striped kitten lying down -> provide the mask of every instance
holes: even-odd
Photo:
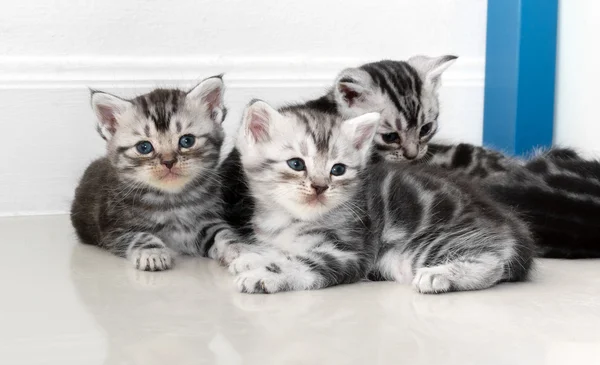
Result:
[[[98,117],[97,130],[107,142],[107,156],[92,163],[86,170],[76,191],[71,211],[71,221],[82,243],[100,246],[114,254],[129,259],[138,270],[157,271],[169,269],[173,264],[174,256],[178,254],[209,256],[220,260],[227,246],[239,240],[222,218],[221,182],[216,171],[223,139],[222,122],[226,113],[223,103],[224,86],[221,77],[211,77],[189,91],[158,89],[129,101],[103,92],[92,92],[92,105]]]
[[[319,112],[307,106],[294,106],[275,110],[264,102],[256,101],[246,108],[237,144],[250,193],[256,204],[252,226],[257,243],[252,251],[244,252],[229,265],[240,291],[251,293],[271,293],[288,290],[309,290],[358,281],[369,276],[411,284],[418,292],[425,293],[483,289],[504,281],[525,280],[532,264],[533,244],[528,228],[507,209],[490,201],[484,193],[472,185],[447,175],[444,170],[406,164],[390,167],[385,163],[368,165],[372,141],[378,128],[379,114],[371,113],[345,121],[338,115]]]

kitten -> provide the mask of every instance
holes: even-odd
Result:
[[[426,155],[428,143],[438,130],[439,105],[438,92],[441,82],[441,74],[457,60],[456,56],[447,55],[439,57],[415,56],[406,61],[397,61],[385,60],[366,64],[356,68],[345,69],[337,76],[333,88],[324,96],[316,100],[307,102],[307,106],[322,111],[336,113],[345,118],[350,118],[370,112],[379,112],[382,118],[375,140],[375,149],[385,160],[418,160]]]
[[[100,91],[92,91],[91,102],[98,119],[97,130],[107,143],[107,155],[91,164],[86,170],[77,188],[71,210],[72,223],[80,240],[84,243],[98,246],[129,260],[140,270],[157,271],[170,269],[175,254],[206,255],[220,260],[227,245],[236,243],[237,237],[222,219],[222,204],[217,166],[224,137],[221,125],[226,112],[223,102],[224,85],[220,75],[206,79],[190,91],[158,89],[129,101]]]
[[[248,178],[247,183],[255,203],[252,225],[253,236],[257,241],[253,251],[243,253],[230,264],[232,273],[241,273],[237,278],[239,290],[247,292],[270,292],[316,288],[359,281],[367,275],[375,258],[377,248],[369,232],[370,223],[366,213],[366,192],[359,176],[364,173],[369,157],[370,146],[378,121],[378,114],[368,114],[343,123],[337,115],[317,113],[310,109],[294,106],[277,111],[262,101],[255,101],[246,109],[236,145],[240,153],[243,168]],[[273,273],[273,282],[266,279]]]
[[[256,204],[252,224],[257,244],[264,252],[243,253],[231,263],[230,270],[237,274],[236,282],[240,290],[248,293],[314,289],[366,279],[369,275],[387,280],[412,283],[416,290],[422,293],[439,293],[454,290],[470,290],[487,288],[501,281],[525,280],[532,261],[532,240],[526,226],[502,206],[495,204],[475,187],[445,174],[443,170],[405,164],[391,167],[385,163],[369,164],[371,144],[378,128],[379,114],[371,113],[345,121],[339,115],[318,112],[307,106],[286,107],[277,111],[262,101],[252,103],[246,110],[237,144],[250,193]]]

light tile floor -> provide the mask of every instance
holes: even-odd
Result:
[[[161,273],[137,272],[125,261],[100,250],[77,243],[67,216],[0,218],[0,243],[3,264],[0,273],[0,364],[12,365],[27,364],[87,365],[98,364],[507,364],[600,364],[600,260],[561,261],[557,260],[539,260],[532,280],[526,283],[501,285],[486,291],[438,295],[419,295],[406,286],[390,283],[362,283],[318,291],[262,295],[238,294],[226,270],[207,259],[180,259],[173,271]]]

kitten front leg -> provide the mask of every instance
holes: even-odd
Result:
[[[451,250],[446,254],[437,256],[431,255],[434,251],[424,251],[424,255],[416,255],[399,250],[391,249],[378,259],[377,266],[379,274],[385,279],[405,283],[410,283],[417,292],[425,294],[438,294],[453,291],[478,290],[488,288],[503,280],[504,268],[507,260],[494,252],[480,252],[478,248],[461,255],[453,254]],[[419,264],[413,261],[425,257],[425,261]],[[426,250],[426,245],[421,245],[421,250]]]
[[[495,285],[502,280],[504,268],[500,257],[490,254],[477,255],[477,256],[461,258],[452,260],[445,264],[429,267],[422,267],[417,270],[412,284],[415,290],[424,294],[433,294],[442,293],[450,291],[460,291],[485,289]]]
[[[239,257],[242,253],[250,251],[251,245],[244,243],[242,239],[227,223],[220,219],[215,220],[206,221],[201,229],[197,239],[197,248],[200,255],[206,256],[219,262],[225,266],[229,266],[232,261]]]
[[[136,269],[144,271],[161,271],[169,269],[173,266],[173,253],[160,238],[150,233],[144,232],[131,232],[123,230],[116,230],[103,237],[101,245],[106,248],[115,255],[126,258],[131,261]]]
[[[267,247],[256,244],[252,245],[247,245],[242,248],[242,253],[229,264],[228,268],[230,273],[234,275],[237,275],[243,272],[256,269],[267,266],[272,262],[275,262],[279,260],[285,260],[286,256],[283,252],[271,247]]]
[[[327,250],[321,250],[328,246],[319,246],[319,250],[312,250],[301,256],[283,257],[266,263],[257,268],[245,271],[237,275],[235,280],[239,291],[246,293],[274,293],[284,291],[307,290],[313,290],[346,283],[352,283],[358,281],[366,276],[366,267],[357,253]]]
[[[243,293],[264,293],[269,294],[283,291],[306,290],[317,289],[328,286],[326,278],[301,261],[294,259],[276,261],[251,270],[244,271],[236,276],[235,281],[239,291]]]

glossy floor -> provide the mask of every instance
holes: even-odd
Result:
[[[145,364],[530,364],[600,364],[600,260],[564,261],[540,259],[531,282],[516,284],[504,284],[486,291],[440,295],[419,295],[406,286],[391,283],[362,283],[318,291],[262,295],[238,294],[227,272],[214,262],[204,259],[179,260],[173,272],[149,273],[134,271],[127,262],[94,248],[77,244],[66,216],[0,218],[0,247],[3,254],[0,281],[0,364]]]

